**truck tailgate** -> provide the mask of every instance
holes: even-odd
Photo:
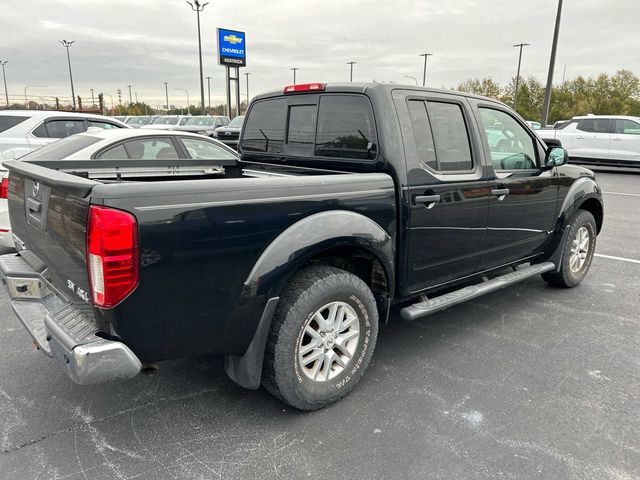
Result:
[[[89,195],[96,182],[24,162],[10,161],[5,163],[5,167],[9,169],[10,177],[8,193],[10,222],[16,239],[16,246],[21,255],[33,269],[43,274],[47,280],[74,303],[89,304],[89,290],[86,260],[86,229],[89,205]]]

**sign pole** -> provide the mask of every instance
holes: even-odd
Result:
[[[236,66],[236,75],[235,79],[236,85],[236,114],[237,116],[241,114],[240,92],[240,68]]]
[[[227,64],[227,66],[225,66],[226,74],[226,85],[227,101],[227,105],[226,110],[227,116],[231,117],[231,83],[230,72],[230,68]]]

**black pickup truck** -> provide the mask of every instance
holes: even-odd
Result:
[[[407,86],[351,83],[297,85],[256,97],[250,106],[239,144],[240,160],[202,169],[202,174],[178,178],[169,174],[180,165],[146,165],[146,174],[136,177],[137,166],[114,160],[67,161],[43,160],[5,161],[10,173],[8,192],[10,216],[18,253],[0,257],[0,270],[15,312],[43,352],[54,357],[72,379],[81,384],[134,377],[146,363],[201,354],[224,354],[226,372],[241,386],[254,389],[262,385],[286,403],[307,410],[323,407],[347,394],[363,375],[374,351],[379,325],[387,322],[392,307],[410,321],[536,275],[557,287],[577,286],[588,272],[603,219],[602,195],[591,170],[566,164],[567,152],[560,147],[546,147],[520,117],[503,104],[473,95]],[[101,177],[110,168],[129,175]]]

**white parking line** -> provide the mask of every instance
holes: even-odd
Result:
[[[613,256],[595,253],[594,256],[609,259],[623,261],[633,263],[640,264],[640,260],[631,259],[622,257]]]
[[[640,197],[640,194],[627,193],[615,192],[603,191],[604,194],[616,195],[627,196]]]

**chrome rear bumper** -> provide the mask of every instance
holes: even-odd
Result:
[[[2,282],[11,298],[12,309],[42,352],[56,360],[74,382],[85,385],[105,382],[118,379],[128,379],[138,374],[142,366],[140,361],[132,351],[122,342],[100,337],[92,306],[73,304],[52,286],[19,255],[12,254],[0,256],[0,274]]]

